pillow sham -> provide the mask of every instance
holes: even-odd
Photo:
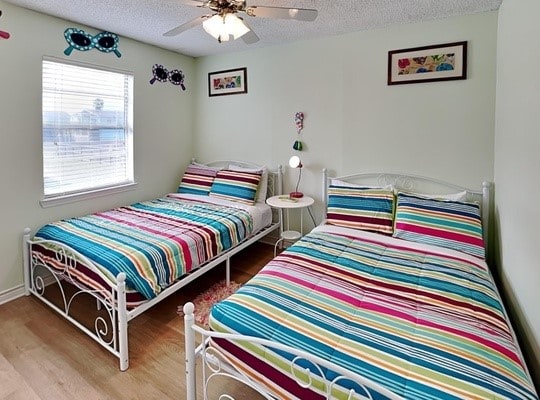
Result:
[[[268,169],[265,165],[261,168],[248,168],[233,164],[230,164],[228,169],[234,171],[246,172],[257,173],[261,174],[261,180],[257,189],[255,198],[255,202],[260,203],[266,203],[268,180]]]
[[[345,186],[340,186],[331,184],[328,189],[327,223],[334,225],[343,226],[363,230],[392,234],[393,230],[393,213],[394,195],[391,190]]]
[[[250,205],[254,205],[256,192],[261,179],[261,173],[256,173],[226,170],[222,170],[217,172],[216,176],[212,185],[209,196],[239,202]]]
[[[186,168],[180,184],[177,191],[178,193],[187,194],[208,195],[209,193],[215,177],[217,173],[220,169],[199,164],[192,163]]]
[[[434,199],[402,193],[398,193],[393,237],[399,238],[411,241],[435,245],[464,252],[482,259],[486,258],[479,205],[475,203],[460,202],[456,201]]]

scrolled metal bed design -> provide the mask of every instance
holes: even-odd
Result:
[[[247,215],[252,212],[250,207],[233,204],[230,214],[239,226],[243,223],[255,230],[250,232],[245,228],[245,237],[228,225],[234,225],[228,219],[229,202],[225,199],[212,200],[218,204],[204,205],[206,198],[199,205],[199,196],[189,188],[188,193],[181,196],[176,193],[171,195],[174,201],[184,201],[197,217],[202,239],[196,238],[203,250],[197,248],[197,255],[202,252],[212,255],[207,259],[201,256],[202,262],[186,272],[169,284],[164,285],[156,295],[145,299],[138,291],[126,285],[130,274],[119,269],[115,274],[100,267],[101,260],[91,259],[63,241],[51,239],[33,238],[30,229],[25,229],[23,237],[23,253],[26,294],[35,296],[119,359],[119,369],[123,371],[129,368],[128,325],[130,321],[186,285],[220,264],[225,263],[226,282],[230,283],[230,262],[232,256],[278,229],[279,223],[268,206],[264,205],[264,199],[251,208],[262,216],[259,222],[253,224]],[[230,165],[241,171],[264,171],[267,197],[281,193],[282,177],[281,166],[273,172],[257,164],[233,160],[225,160],[196,165],[195,168],[207,168],[227,171]],[[200,219],[205,217],[206,207],[216,207],[216,217],[225,230],[233,232],[226,247],[212,242],[206,250],[206,242],[211,242],[208,230]],[[96,315],[91,322],[83,321],[72,313],[73,304],[82,296],[91,296],[96,304]],[[161,263],[157,253],[170,251],[156,241],[156,248],[145,248],[134,239],[137,251],[149,253],[148,259]],[[188,259],[192,255],[177,254],[173,255],[166,253],[166,257],[173,265],[177,259]],[[155,203],[143,202],[127,207],[129,212],[134,212],[130,207],[142,205],[150,209]],[[155,200],[163,202],[164,212],[169,212],[169,204],[160,198]],[[184,244],[183,238],[170,237],[171,241]],[[162,216],[149,213],[149,217],[158,220]],[[109,259],[108,250],[103,250],[103,257]],[[58,295],[47,297],[54,289]],[[120,264],[122,260],[114,258],[112,262]],[[249,211],[234,209],[242,206]],[[189,227],[184,229],[193,237]],[[124,258],[130,259],[133,255],[127,254]],[[241,172],[238,174],[248,174],[252,172]],[[198,188],[199,181],[193,187]],[[111,254],[117,249],[111,248]]]
[[[186,399],[195,400],[198,388],[205,398],[217,377],[224,376],[241,383],[232,387],[239,391],[242,383],[268,399],[285,398],[308,399],[416,399],[497,398],[538,399],[514,332],[487,264],[490,226],[491,184],[486,181],[477,191],[426,177],[389,173],[364,173],[333,178],[324,169],[322,191],[327,216],[323,223],[275,258],[233,295],[212,307],[209,331],[193,323],[193,303],[185,303]],[[222,393],[220,398],[234,399],[237,393]],[[195,375],[199,360],[202,366],[201,379]]]

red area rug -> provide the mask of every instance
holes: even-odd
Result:
[[[225,279],[215,284],[192,300],[195,307],[194,315],[195,319],[195,322],[205,328],[208,328],[208,319],[211,308],[214,304],[224,299],[234,293],[234,292],[243,285],[232,281],[227,287]],[[184,317],[183,309],[183,305],[179,305],[177,311],[178,315]]]

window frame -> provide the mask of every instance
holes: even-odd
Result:
[[[130,71],[87,63],[77,61],[73,61],[54,57],[44,56],[42,59],[42,92],[41,138],[42,170],[41,169],[42,197],[39,204],[43,207],[50,207],[118,193],[136,189],[137,184],[135,180],[134,166],[134,145],[133,118],[134,88],[134,73]],[[44,174],[45,162],[45,158],[43,150],[44,140],[44,110],[43,99],[44,95],[43,76],[45,62],[49,62],[56,63],[102,71],[121,74],[130,77],[128,81],[128,95],[126,115],[126,124],[124,128],[127,139],[126,147],[128,152],[127,159],[128,169],[127,180],[109,185],[82,189],[69,192],[57,193],[49,195],[45,195],[45,178]]]

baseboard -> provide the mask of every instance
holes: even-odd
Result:
[[[20,285],[18,286],[8,290],[1,292],[0,293],[0,305],[16,299],[24,295],[25,294],[25,290],[24,285]]]
[[[5,291],[0,293],[0,305],[16,299],[20,297],[25,295],[25,289],[24,285],[20,285],[16,287]],[[50,273],[43,277],[42,276],[44,286],[46,287],[52,284],[57,284],[57,280]],[[58,278],[61,280],[64,278],[60,277]]]

